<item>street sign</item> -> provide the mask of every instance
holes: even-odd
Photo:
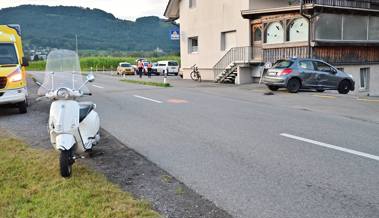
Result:
[[[171,30],[170,32],[170,36],[171,40],[180,40],[180,30]]]

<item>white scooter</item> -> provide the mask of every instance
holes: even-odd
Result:
[[[88,90],[85,86],[88,82],[93,82],[95,78],[92,73],[87,76],[87,80],[83,83],[80,71],[79,58],[75,52],[67,50],[55,50],[48,55],[47,62],[45,81],[40,87],[39,94],[43,93],[45,97],[53,101],[51,105],[49,119],[49,130],[51,143],[56,150],[60,151],[60,172],[62,177],[70,177],[72,172],[72,166],[76,159],[84,158],[100,140],[99,129],[100,131],[100,122],[98,114],[95,111],[96,105],[90,102],[78,102],[77,99],[85,95],[89,95]]]

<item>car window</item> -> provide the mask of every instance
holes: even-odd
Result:
[[[167,66],[164,64],[159,64],[159,66]]]
[[[168,62],[168,66],[178,66],[178,63],[176,62]]]
[[[331,66],[328,65],[322,62],[316,61],[314,61],[314,65],[315,63],[316,70],[324,72],[331,72],[333,71],[331,67]]]
[[[129,64],[121,64],[121,67],[131,67],[131,65]]]
[[[291,67],[293,63],[293,61],[287,60],[281,60],[277,61],[274,65],[273,68],[278,69],[282,69]]]
[[[314,66],[312,62],[313,61],[300,61],[299,64],[299,68],[301,69],[310,70],[314,70]]]

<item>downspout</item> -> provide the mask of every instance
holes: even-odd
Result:
[[[308,58],[312,58],[313,54],[312,56],[311,38],[311,22],[312,18],[308,16],[304,13],[304,0],[301,0],[300,11],[301,16],[308,20]]]

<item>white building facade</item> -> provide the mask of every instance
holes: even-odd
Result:
[[[299,1],[276,0],[170,0],[164,15],[171,20],[180,20],[181,38],[180,36],[182,70],[184,79],[190,79],[191,66],[197,65],[204,80],[231,82],[238,84],[250,83],[259,80],[262,72],[262,66],[268,60],[273,61],[291,56],[308,57],[308,43],[310,39],[312,48],[311,53],[314,57],[329,60],[338,67],[353,75],[356,81],[356,93],[364,95],[379,95],[379,56],[379,41],[366,39],[356,40],[331,39],[325,40],[318,40],[317,28],[320,24],[317,17],[309,22],[301,17]],[[307,12],[317,15],[322,11],[328,10],[332,14],[345,14],[346,20],[359,21],[366,12],[379,17],[379,10],[375,10],[377,0],[366,0],[360,4],[345,0],[324,1],[320,0],[305,0]],[[337,61],[336,57],[344,58],[343,48],[348,46],[350,51],[360,50],[355,54],[350,54],[345,57],[351,62]],[[364,24],[379,29],[379,22],[373,17],[367,18],[371,21]],[[348,59],[354,56],[360,57],[356,59]],[[342,24],[336,24],[338,29]],[[331,5],[317,5],[326,3]],[[312,37],[308,38],[310,32]],[[370,48],[370,52],[365,51]],[[308,28],[312,29],[309,33]]]

